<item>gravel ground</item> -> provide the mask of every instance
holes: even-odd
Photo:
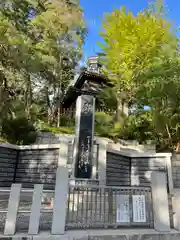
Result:
[[[18,210],[16,226],[16,231],[19,232],[27,232],[28,230],[30,215],[30,213],[19,213],[19,211],[30,211],[32,202],[32,196],[27,196],[29,197],[21,197]],[[42,231],[49,230],[51,229],[52,219],[52,212],[47,212],[49,213],[41,213],[40,220],[40,224],[39,229]],[[8,200],[9,196],[6,194],[0,196],[0,211],[7,211],[8,207]],[[0,212],[0,232],[3,232],[4,230],[5,223],[6,217],[6,213],[4,213]],[[52,208],[53,207],[49,206],[48,201],[49,200],[47,197],[46,202],[42,202],[41,207],[42,210],[46,209],[48,210],[52,210]]]

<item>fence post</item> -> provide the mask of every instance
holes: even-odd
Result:
[[[169,208],[168,202],[167,185],[167,181],[166,174],[161,172],[152,172],[151,178],[152,194],[153,207],[154,221],[154,229],[160,232],[169,232],[170,230]]]
[[[55,193],[54,205],[53,212],[52,228],[51,233],[54,235],[60,235],[64,234],[65,230],[66,217],[66,213],[67,209],[66,210],[67,204],[68,186],[68,168],[64,167],[59,167],[57,170],[56,178]]]
[[[29,227],[28,234],[32,235],[37,234],[38,234],[39,226],[40,215],[41,203],[42,198],[43,194],[43,185],[41,184],[35,184],[34,187],[33,197],[31,209],[30,219],[29,223]]]
[[[4,235],[13,235],[15,234],[16,222],[17,215],[19,203],[20,194],[21,188],[21,184],[12,184],[10,193],[8,206],[8,210],[6,218],[4,233]]]

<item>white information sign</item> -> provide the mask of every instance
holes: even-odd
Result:
[[[130,222],[130,218],[129,203],[129,195],[119,195],[118,197],[117,195],[116,201],[117,205],[116,218],[116,222],[119,223],[128,223]]]
[[[134,195],[132,196],[133,204],[133,222],[146,222],[146,212],[145,199],[145,195]]]

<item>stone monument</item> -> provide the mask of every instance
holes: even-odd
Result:
[[[88,67],[79,74],[69,86],[67,89],[63,99],[63,104],[64,108],[69,108],[72,104],[72,103],[76,101],[76,117],[75,138],[73,152],[73,157],[74,161],[73,166],[74,170],[73,173],[73,177],[85,179],[85,178],[90,179],[92,176],[92,156],[93,152],[94,132],[94,124],[95,104],[95,100],[96,96],[101,90],[105,85],[111,85],[106,77],[99,73],[99,69],[100,65],[97,57],[90,57],[87,63]]]

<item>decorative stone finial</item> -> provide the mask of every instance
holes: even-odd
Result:
[[[99,73],[99,70],[101,65],[99,63],[99,57],[97,56],[91,56],[93,57],[89,57],[87,61],[87,70],[91,72],[95,72]]]

